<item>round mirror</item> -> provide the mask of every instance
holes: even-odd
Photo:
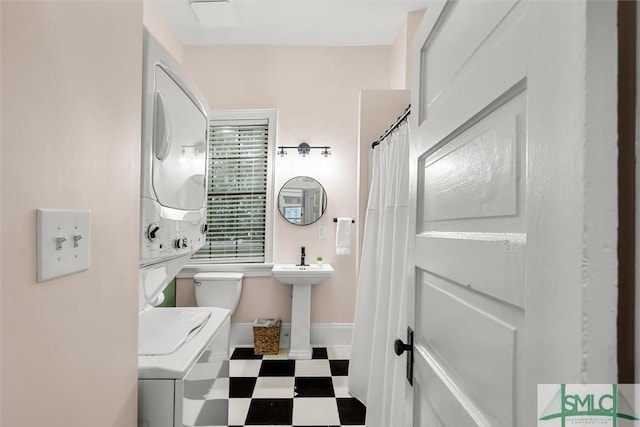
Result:
[[[327,200],[327,196],[325,190],[319,182],[312,178],[304,176],[298,176],[287,181],[280,190],[278,200],[278,207],[281,214],[288,222],[298,225],[308,225],[317,221],[323,214],[326,208]]]

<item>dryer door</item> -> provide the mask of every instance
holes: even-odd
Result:
[[[207,118],[187,94],[161,66],[155,66],[155,77],[153,145],[152,151],[153,159],[152,177],[153,189],[161,206],[184,210],[197,210],[203,207],[206,196]]]

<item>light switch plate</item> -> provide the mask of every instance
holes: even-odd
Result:
[[[37,209],[37,281],[40,282],[86,270],[90,267],[90,210]]]

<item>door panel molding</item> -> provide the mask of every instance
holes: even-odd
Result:
[[[440,96],[442,92],[472,58],[490,38],[499,23],[513,8],[517,0],[495,2],[470,2],[448,1],[443,7],[432,30],[420,51],[420,62],[424,71],[420,94],[420,105],[426,107],[420,110],[420,122],[425,120],[429,106]],[[460,26],[465,26],[465,32],[461,36],[453,30]],[[432,67],[432,62],[438,66]]]
[[[419,158],[419,201],[421,208],[418,222],[422,224],[421,230],[431,229],[432,225],[426,226],[427,222],[472,218],[511,217],[524,216],[526,173],[523,167],[526,150],[526,80],[521,80],[487,105],[430,149]],[[524,229],[523,217],[518,223],[517,228]],[[455,170],[460,166],[466,167],[465,171]],[[452,227],[458,227],[460,223],[455,223]]]
[[[516,349],[515,342],[517,329],[486,311],[467,302],[431,284],[428,275],[422,275],[423,280],[418,289],[416,303],[421,305],[422,313],[417,322],[414,341],[432,355],[431,359],[438,360],[442,376],[451,377],[454,383],[481,408],[501,425],[511,425],[513,421],[515,362]],[[442,322],[447,318],[456,319],[455,322]]]
[[[459,72],[443,87],[432,89],[439,94],[427,107],[418,102],[418,108],[425,108],[423,115],[426,120],[428,115],[430,126],[422,126],[424,120],[419,120],[417,130],[419,135],[425,133],[430,145],[419,149],[426,151],[438,141],[443,140],[471,118],[482,112],[484,108],[491,105],[498,98],[512,92],[513,88],[522,86],[526,79],[526,52],[521,48],[528,35],[525,27],[517,24],[523,19],[526,8],[518,1],[500,23],[500,27],[491,33],[484,43],[471,53],[464,64],[464,69]],[[418,93],[422,94],[427,83],[425,73],[418,68],[415,72],[421,77]],[[495,63],[502,63],[499,73],[494,71]],[[453,99],[465,99],[464,103],[460,104]],[[480,6],[486,3],[475,2]],[[420,65],[423,61],[417,61]]]
[[[518,171],[517,146],[517,117],[514,116],[472,137],[453,141],[425,160],[423,175],[424,221],[429,221],[517,215],[517,175]],[[465,171],[450,172],[458,165],[464,165]],[[472,180],[462,176],[462,172],[476,178]]]
[[[498,300],[520,307],[524,307],[525,281],[525,253],[526,235],[522,234],[507,233],[490,235],[482,234],[471,235],[467,233],[439,233],[435,235],[426,233],[416,237],[416,248],[422,255],[416,265],[425,270],[459,284],[464,287],[490,296]]]
[[[415,401],[420,403],[414,417],[414,426],[475,426],[490,427],[499,425],[493,420],[488,418],[472,399],[462,390],[458,386],[458,381],[449,374],[437,357],[423,345],[416,345],[414,352],[416,359],[421,363],[417,363],[415,394]]]

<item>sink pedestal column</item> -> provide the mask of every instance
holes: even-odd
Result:
[[[310,314],[311,284],[305,285],[292,285],[292,312],[290,342],[290,349],[288,355],[289,359],[312,359],[312,351],[310,341]]]
[[[272,269],[272,273],[274,278],[283,284],[292,286],[292,303],[290,349],[288,355],[289,359],[312,359],[312,352],[310,336],[310,325],[311,287],[324,282],[329,279],[334,271],[330,264],[312,265],[275,264]]]

